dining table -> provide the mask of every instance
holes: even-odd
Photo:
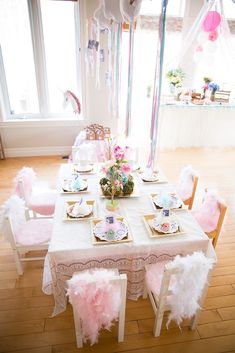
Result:
[[[65,192],[62,188],[64,181],[74,173],[74,167],[73,163],[61,164],[57,179],[57,195],[52,234],[44,264],[42,289],[44,293],[54,296],[55,305],[52,317],[66,310],[67,304],[67,282],[75,272],[97,268],[118,269],[120,273],[126,273],[128,278],[127,291],[127,299],[137,300],[144,292],[145,265],[172,260],[177,255],[185,256],[196,251],[201,251],[215,258],[215,253],[210,241],[190,212],[186,208],[182,207],[174,211],[181,228],[181,232],[159,236],[151,236],[146,221],[146,216],[154,216],[159,212],[154,205],[151,195],[175,191],[175,186],[169,182],[162,171],[159,172],[159,179],[154,182],[144,182],[139,171],[133,173],[135,186],[132,194],[128,197],[119,198],[119,207],[114,213],[106,209],[107,201],[102,195],[99,182],[101,176],[98,165],[93,167],[92,172],[80,174],[88,184],[87,190],[75,193]],[[94,234],[93,230],[96,219],[102,220],[111,215],[115,217],[122,217],[128,227],[129,237],[128,241],[106,241],[94,242]],[[93,205],[92,217],[69,219],[66,212],[68,205],[74,202],[80,202],[81,199]]]

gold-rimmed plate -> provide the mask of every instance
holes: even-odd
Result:
[[[183,202],[176,194],[177,193],[169,192],[165,192],[168,194],[174,197],[175,197],[175,205],[174,205],[170,208],[175,211],[184,210],[184,211],[189,209],[187,207]],[[158,204],[157,198],[158,200],[158,196],[160,196],[160,193],[151,193],[150,195],[150,199],[154,210],[160,210],[164,207],[162,207],[160,201]]]
[[[71,211],[71,207],[75,205],[75,204],[80,201],[69,201],[65,202],[64,220],[67,221],[77,221],[90,220],[96,217],[97,217],[96,203],[95,200],[85,200],[86,204],[89,206],[90,210],[90,212],[84,215],[80,215],[77,217],[71,216],[70,209]]]
[[[146,229],[148,233],[151,238],[161,238],[178,235],[186,234],[186,233],[180,223],[179,221],[179,227],[177,231],[173,233],[162,233],[156,230],[153,226],[153,221],[156,216],[156,214],[146,214],[148,215],[144,215],[143,219]]]
[[[108,240],[110,239],[105,240],[101,240],[100,237],[96,236],[96,228],[98,224],[104,221],[104,219],[95,219],[91,220],[91,225],[92,241],[93,245],[98,245],[115,244],[131,242],[132,241],[132,237],[130,229],[124,217],[117,217],[117,221],[119,221],[121,225],[122,229],[124,229],[126,234],[122,239],[114,240]]]

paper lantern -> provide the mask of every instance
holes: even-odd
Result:
[[[210,32],[215,30],[219,25],[221,21],[221,17],[219,13],[216,11],[209,11],[206,16],[202,24],[202,27],[205,32]]]
[[[211,41],[216,41],[218,37],[218,32],[217,31],[213,31],[209,33],[208,40]]]

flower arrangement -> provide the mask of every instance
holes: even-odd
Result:
[[[185,75],[182,69],[180,68],[175,68],[177,69],[172,69],[167,72],[166,77],[170,85],[172,85],[177,88],[180,87],[182,87],[183,80],[185,76]]]
[[[106,177],[101,178],[100,183],[102,191],[105,197],[109,197],[113,200],[115,196],[119,197],[122,196],[129,195],[133,192],[134,186],[133,178],[131,174],[130,175],[131,170],[130,166],[125,158],[129,151],[129,147],[122,148],[116,145],[113,149],[114,160],[109,161],[108,164],[102,170]]]

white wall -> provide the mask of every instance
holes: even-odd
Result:
[[[87,36],[81,44],[82,67],[84,90],[83,109],[85,120],[79,122],[76,118],[64,121],[58,120],[32,121],[3,121],[3,117],[0,109],[0,131],[2,138],[6,156],[10,157],[17,156],[52,155],[60,155],[68,154],[77,134],[87,125],[92,122],[96,122],[106,126],[110,126],[115,135],[116,128],[116,122],[109,114],[107,105],[108,89],[105,87],[103,78],[107,67],[102,67],[100,75],[101,79],[101,85],[100,89],[95,88],[94,80],[86,74],[84,62],[85,50],[87,43]],[[99,0],[80,0],[82,19],[82,33],[86,33],[87,19],[91,17],[99,4]]]

